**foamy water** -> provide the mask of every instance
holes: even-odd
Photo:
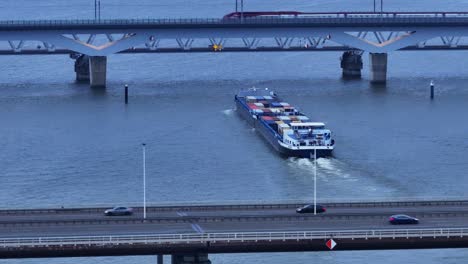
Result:
[[[232,116],[235,112],[237,110],[233,109],[225,109],[227,110],[223,110],[222,113],[227,116]]]

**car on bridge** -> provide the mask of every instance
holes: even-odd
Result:
[[[402,214],[398,214],[400,215],[393,215],[389,218],[389,222],[392,224],[417,224],[419,223],[419,219],[417,219],[417,218]]]
[[[132,215],[133,213],[133,209],[128,207],[113,207],[115,208],[105,210],[104,213],[104,215],[109,216],[117,216],[128,215]]]
[[[301,214],[304,213],[314,213],[314,205],[312,204],[308,204],[306,205],[305,205],[296,209],[296,212]],[[324,206],[320,205],[316,205],[316,212],[318,213],[322,213],[326,212],[326,208]]]

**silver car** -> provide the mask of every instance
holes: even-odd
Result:
[[[117,216],[128,215],[132,215],[133,213],[133,209],[128,207],[113,207],[115,208],[105,210],[104,213],[104,215],[109,216]]]

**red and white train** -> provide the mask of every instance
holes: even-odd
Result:
[[[320,18],[345,18],[380,17],[390,18],[407,17],[454,17],[464,17],[468,16],[468,12],[310,12],[288,11],[257,11],[253,12],[233,12],[225,15],[222,19],[240,19],[241,17],[246,18]]]
[[[234,12],[227,14],[222,18],[225,19],[238,19],[242,17],[246,18],[267,17],[290,18],[303,16],[309,14],[307,13],[300,12],[294,11],[266,11],[264,12]]]

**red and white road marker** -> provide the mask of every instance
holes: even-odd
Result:
[[[326,245],[330,250],[334,250],[333,249],[337,244],[333,239],[329,239],[326,243]]]

